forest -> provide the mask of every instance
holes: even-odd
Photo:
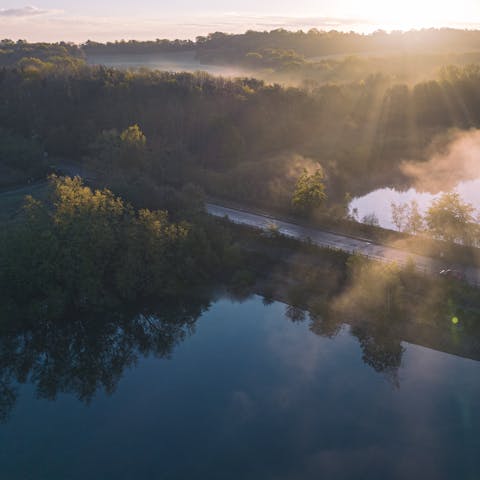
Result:
[[[324,81],[306,82],[296,87],[251,77],[225,78],[201,73],[178,73],[153,70],[126,70],[88,65],[84,60],[90,53],[107,48],[122,50],[126,44],[133,54],[143,49],[191,49],[192,41],[118,42],[114,44],[33,44],[3,40],[0,44],[0,171],[0,188],[43,180],[47,174],[83,171],[98,188],[107,187],[137,208],[164,209],[172,212],[189,210],[204,196],[258,207],[295,216],[308,216],[314,212],[329,221],[352,220],[349,199],[386,185],[405,189],[413,182],[412,171],[428,170],[432,156],[449,150],[451,141],[480,127],[480,67],[475,49],[478,31],[428,30],[416,32],[365,35],[318,32],[248,32],[243,35],[213,34],[195,41],[195,49],[209,51],[216,49],[264,52],[268,48],[272,59],[279,48],[288,48],[290,58],[300,59],[297,70],[319,67],[329,72]],[[384,57],[350,57],[308,62],[303,55],[329,52],[313,51],[323,45],[327,50],[335,45],[344,53],[355,44],[358,50],[390,45],[394,49]],[[413,233],[427,229],[436,237],[442,237],[443,229],[433,219],[407,217],[408,205],[394,205],[391,210],[398,230]],[[409,71],[418,72],[419,63],[428,64],[428,69],[441,65],[432,78],[412,83]],[[478,235],[461,227],[446,236],[476,245]],[[465,212],[469,228],[474,225],[477,213],[460,203],[456,206]],[[248,54],[249,61],[263,65],[266,58]],[[322,192],[313,202],[309,195],[318,185]]]
[[[248,31],[242,34],[232,34],[217,32],[197,37],[196,41],[159,39],[152,41],[137,41],[133,40],[102,43],[91,41],[86,42],[82,49],[88,54],[109,53],[158,53],[177,50],[195,50],[201,58],[228,61],[236,61],[249,53],[266,49],[291,50],[302,56],[309,57],[344,54],[349,55],[370,52],[380,52],[389,53],[401,51],[415,51],[446,52],[461,51],[466,52],[479,49],[480,33],[474,30],[445,29],[435,29],[387,32],[379,30],[371,34],[361,34],[353,32],[323,31],[312,29],[307,32],[278,29],[270,31]]]
[[[333,339],[348,322],[365,363],[397,385],[405,341],[415,340],[424,345],[471,358],[478,356],[478,290],[451,278],[423,275],[411,264],[403,266],[373,262],[362,257],[285,238],[273,227],[266,234],[205,215],[205,201],[218,200],[289,216],[299,222],[317,221],[329,228],[358,223],[348,208],[352,197],[386,185],[403,188],[413,184],[412,172],[431,172],[434,155],[448,151],[451,142],[480,127],[480,32],[434,31],[363,35],[334,32],[248,32],[243,35],[214,34],[192,41],[119,42],[108,44],[32,44],[5,40],[0,43],[0,191],[31,186],[37,194],[28,195],[11,214],[0,217],[0,421],[7,419],[17,399],[17,384],[34,375],[37,396],[51,399],[67,391],[88,402],[101,387],[111,394],[125,370],[143,356],[165,357],[194,330],[196,321],[221,292],[238,301],[259,293],[266,304],[278,300],[287,303],[287,317],[293,322],[309,320],[308,328],[317,335]],[[415,202],[391,205],[393,221],[404,237],[422,234],[422,247],[449,256],[444,243],[479,246],[479,212],[452,193],[445,193],[421,215]],[[263,77],[221,78],[202,73],[178,73],[144,69],[126,70],[86,64],[87,57],[96,54],[172,53],[193,50],[202,62],[235,62],[256,70],[297,75],[296,87],[283,78],[273,82]],[[473,264],[480,261],[473,248],[456,257]],[[346,57],[315,59],[311,57],[338,54]],[[359,55],[374,50],[381,53],[376,57]]]
[[[408,181],[400,167],[403,160],[427,161],[433,147],[441,149],[453,131],[466,131],[480,124],[479,65],[445,66],[439,78],[411,85],[398,83],[374,72],[363,81],[323,84],[310,88],[293,88],[252,78],[227,79],[200,73],[194,74],[153,71],[126,71],[86,65],[75,57],[55,55],[47,58],[24,57],[15,64],[0,69],[0,162],[2,184],[15,183],[21,178],[38,178],[63,161],[87,166],[111,186],[124,182],[132,188],[138,183],[155,184],[141,191],[155,190],[159,185],[176,188],[191,183],[201,187],[208,195],[266,206],[288,207],[295,183],[305,168],[312,172],[318,165],[324,170],[327,194],[331,204],[341,205],[346,195],[356,195],[386,183],[401,185]],[[119,152],[122,132],[136,124],[146,139],[141,152]]]

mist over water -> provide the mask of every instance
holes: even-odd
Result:
[[[409,203],[413,200],[417,202],[420,212],[424,214],[433,201],[445,193],[452,192],[458,193],[462,201],[471,204],[476,210],[480,210],[480,130],[474,130],[464,132],[455,130],[433,138],[431,143],[426,152],[427,161],[406,161],[402,163],[401,170],[406,177],[410,179],[411,188],[402,192],[390,187],[375,190],[360,198],[354,198],[350,205],[350,213],[356,212],[356,217],[360,220],[368,215],[375,214],[381,227],[395,229],[392,217],[391,205]]]
[[[417,202],[421,213],[424,214],[434,200],[446,192],[440,192],[436,194],[418,191],[414,187],[404,191],[399,191],[392,188],[383,188],[371,192],[365,196],[353,199],[350,205],[350,210],[351,214],[356,208],[360,220],[364,217],[371,214],[375,214],[378,219],[380,226],[389,229],[396,229],[392,219],[391,203],[399,204],[410,203],[413,199]],[[480,210],[480,178],[477,179],[459,183],[453,191],[458,193],[463,201],[472,204],[476,210]]]

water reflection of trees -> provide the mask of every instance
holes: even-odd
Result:
[[[178,296],[175,300],[165,301],[159,306],[141,310],[126,309],[125,305],[114,310],[90,312],[52,319],[38,313],[34,315],[23,312],[0,312],[0,421],[7,419],[17,400],[19,384],[28,382],[33,383],[40,398],[55,399],[59,393],[71,393],[84,402],[89,402],[100,388],[107,393],[113,393],[125,369],[133,365],[143,356],[154,355],[159,358],[168,358],[176,346],[194,331],[196,321],[209,306],[212,296],[206,292],[203,296]],[[341,294],[342,302],[322,295],[313,299],[298,298],[286,307],[286,315],[292,322],[302,322],[308,318],[310,330],[318,336],[334,338],[346,324],[350,325],[350,332],[358,341],[361,348],[363,361],[375,371],[386,376],[394,385],[398,385],[398,371],[401,366],[404,351],[402,340],[422,344],[439,350],[480,359],[478,315],[469,316],[456,309],[459,325],[452,324],[451,317],[453,310],[450,301],[446,307],[434,300],[439,296],[445,297],[445,291],[441,290],[434,296],[421,302],[415,302],[404,296],[398,286],[386,288],[379,295],[379,283],[372,295],[365,295],[365,289],[355,291],[351,289]],[[266,305],[283,298],[281,293],[272,289],[266,297]],[[249,293],[230,291],[230,299],[238,301],[245,301]],[[309,305],[308,310],[301,306],[301,301]]]
[[[401,365],[404,351],[405,350],[401,343],[401,339],[396,335],[387,329],[375,326],[358,325],[351,328],[352,334],[358,339],[362,352],[362,360],[377,372],[384,374],[394,385],[399,386],[398,375],[398,371]]]
[[[420,345],[436,350],[475,360],[480,360],[480,330],[478,326],[478,314],[460,310],[456,310],[458,316],[452,316],[452,312],[437,305],[427,304],[431,309],[427,311],[424,305],[405,302],[403,312],[387,314],[383,309],[374,314],[370,311],[368,317],[359,307],[356,313],[336,311],[331,310],[322,314],[310,313],[310,330],[314,333],[323,337],[332,338],[336,336],[343,326],[349,325],[351,335],[357,339],[362,351],[362,360],[377,372],[382,374],[395,385],[399,386],[398,373],[401,366],[404,352],[403,342]]]
[[[300,305],[309,312],[311,332],[321,336],[331,338],[337,335],[343,325],[349,325],[351,334],[357,339],[362,350],[362,360],[377,372],[383,374],[395,385],[399,384],[398,373],[405,350],[401,342],[408,342],[473,359],[480,360],[479,296],[477,292],[451,282],[445,282],[419,275],[411,268],[401,269],[394,265],[372,264],[360,258],[349,259],[349,278],[342,288],[327,295],[317,288],[289,289],[286,298],[290,305],[286,310],[286,315],[294,321],[302,320]]]
[[[377,372],[382,374],[395,385],[398,385],[398,371],[401,365],[404,349],[398,330],[387,321],[372,318],[369,320],[365,320],[353,322],[350,319],[350,332],[358,341],[362,351],[362,361]],[[310,313],[309,317],[310,321],[309,327],[312,332],[320,336],[328,338],[334,338],[340,331],[342,327],[346,323],[345,318],[340,315],[331,313],[322,314]]]
[[[5,421],[16,404],[19,385],[28,381],[34,383],[39,398],[54,399],[61,393],[69,393],[88,403],[100,388],[109,394],[114,391],[126,368],[135,364],[139,358],[149,355],[154,355],[159,358],[168,358],[175,346],[193,331],[197,319],[209,307],[209,297],[197,296],[162,303],[160,307],[138,312],[113,311],[107,312],[86,312],[82,315],[75,315],[55,321],[40,317],[32,318],[11,317],[2,319],[0,335],[0,421]]]
[[[345,324],[350,325],[350,332],[357,339],[362,350],[362,360],[377,372],[385,375],[393,384],[398,384],[398,370],[401,365],[404,349],[401,344],[401,336],[400,331],[407,315],[407,305],[405,283],[396,266],[373,265],[353,256],[349,261],[348,267],[350,271],[349,281],[340,288],[321,288],[326,284],[325,277],[312,276],[311,272],[293,270],[290,274],[298,276],[298,281],[286,289],[286,299],[288,303],[285,316],[294,322],[304,321],[307,309],[310,322],[310,330],[317,335],[329,338],[334,338]]]

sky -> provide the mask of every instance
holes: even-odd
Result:
[[[129,0],[38,0],[33,4],[22,3],[17,0],[0,0],[0,34],[1,38],[24,39],[31,41],[64,41],[83,42],[88,39],[102,41],[121,39],[192,38],[215,31],[238,33],[248,29],[265,30],[284,28],[295,30],[311,28],[369,32],[379,29],[389,30],[448,26],[462,28],[480,28],[480,0],[394,0],[282,0],[244,0],[240,1],[214,0]]]

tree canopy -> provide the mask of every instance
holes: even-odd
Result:
[[[319,168],[312,174],[309,174],[306,169],[299,178],[297,182],[295,190],[293,194],[292,201],[293,206],[304,213],[308,213],[317,208],[323,205],[327,197],[325,190],[323,169]]]
[[[216,263],[215,253],[209,248],[207,238],[192,225],[171,223],[165,211],[136,210],[107,189],[93,191],[78,178],[66,178],[52,177],[50,181],[50,195],[48,200],[42,201],[29,197],[25,200],[24,217],[1,234],[0,263],[3,267],[0,273],[1,296],[6,303],[27,304],[32,308],[48,310],[53,317],[71,307],[80,308],[86,305],[99,305],[124,299],[132,300],[153,295],[165,295],[173,291],[179,291],[207,277]]]
[[[426,216],[426,222],[433,235],[450,242],[461,242],[469,245],[472,244],[474,230],[476,226],[474,223],[474,218],[473,214],[475,210],[472,205],[462,201],[458,193],[453,192],[444,194],[434,201],[428,210]]]

